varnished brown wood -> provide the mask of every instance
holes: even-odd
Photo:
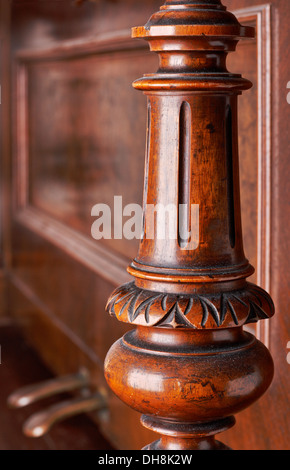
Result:
[[[102,364],[109,346],[127,331],[129,326],[104,314],[105,303],[112,289],[126,281],[125,266],[137,249],[136,241],[122,241],[125,257],[120,260],[120,241],[116,240],[107,251],[103,243],[89,239],[83,232],[89,233],[91,207],[84,204],[82,192],[74,191],[73,211],[81,222],[81,229],[73,230],[64,201],[58,200],[59,211],[67,217],[61,221],[31,206],[21,213],[11,202],[24,186],[37,185],[40,174],[33,170],[36,177],[27,181],[18,174],[16,161],[23,165],[22,153],[17,154],[17,146],[23,151],[26,134],[15,134],[18,111],[24,104],[16,95],[17,69],[13,65],[21,59],[25,69],[29,56],[34,64],[39,63],[40,67],[56,54],[63,65],[58,71],[65,73],[65,64],[69,57],[72,62],[82,60],[86,69],[86,52],[100,54],[109,62],[110,53],[104,51],[110,42],[111,51],[121,52],[122,36],[131,26],[144,24],[150,15],[160,7],[161,0],[102,2],[85,2],[77,9],[70,0],[48,2],[13,0],[11,4],[11,24],[1,15],[6,35],[6,65],[1,61],[2,79],[2,153],[8,172],[1,174],[4,181],[2,203],[6,212],[2,227],[5,232],[5,274],[3,278],[3,293],[10,292],[8,303],[4,297],[3,313],[8,314],[23,326],[26,337],[53,371],[60,375],[74,372],[78,366],[89,367],[95,384],[104,386]],[[250,279],[270,291],[274,299],[277,312],[272,320],[246,325],[269,345],[276,367],[274,380],[268,392],[256,403],[236,416],[237,424],[223,434],[223,442],[236,449],[289,449],[289,423],[287,416],[289,381],[289,365],[286,360],[289,337],[289,273],[287,256],[289,235],[288,119],[289,109],[286,99],[289,70],[285,55],[289,42],[289,0],[274,0],[270,3],[263,0],[225,0],[228,10],[235,13],[240,22],[256,27],[256,39],[239,41],[236,53],[230,54],[227,61],[230,72],[241,73],[255,85],[239,97],[239,138],[242,216],[245,254],[257,271]],[[138,181],[137,187],[142,188],[144,158],[146,109],[143,95],[131,89],[131,79],[156,70],[157,56],[146,51],[142,41],[132,41],[126,64],[134,57],[137,65],[129,78],[126,66],[119,69],[117,93],[122,95],[123,119],[116,124],[112,114],[112,125],[122,129],[124,160],[134,163],[134,176]],[[117,448],[125,449],[140,448],[154,439],[154,434],[139,424],[139,415],[107,390],[109,394],[110,419],[101,422],[101,426]],[[40,148],[39,165],[45,164],[49,157],[41,151],[47,146],[47,133],[39,134],[47,117],[43,115],[41,106],[32,108],[29,101],[26,110],[28,119],[37,123],[31,136]],[[78,120],[75,136],[77,145],[94,174],[97,160],[99,174],[104,176],[106,159],[98,160],[97,152],[91,160],[86,147],[82,147],[83,121]],[[66,190],[77,182],[86,190],[90,169],[81,175],[70,173],[66,180],[56,161],[50,174],[56,182],[64,182]],[[63,128],[54,128],[52,153],[58,153],[58,143],[62,141]],[[111,176],[117,169],[112,161],[104,192],[111,194]],[[48,109],[49,97],[39,92],[39,101]],[[94,113],[89,108],[88,113],[102,126],[96,105]],[[120,185],[120,194],[126,195],[128,183],[128,177]],[[42,198],[43,205],[53,210],[50,193],[48,199]],[[65,168],[69,167],[69,154],[60,156]],[[128,114],[134,122],[134,133],[126,123]],[[9,189],[9,173],[11,167],[14,189]],[[28,158],[35,163],[36,155],[29,149]],[[112,90],[107,81],[108,108]],[[131,202],[141,203],[139,191]],[[48,113],[54,120],[54,106],[50,106]],[[9,56],[9,35],[11,35],[11,60]],[[9,80],[9,60],[13,77]],[[8,0],[2,0],[7,12]],[[36,379],[27,375],[27,383]],[[110,140],[117,138],[114,130]],[[20,384],[14,383],[9,392]],[[25,446],[31,445],[26,438]],[[37,77],[37,66],[33,78]]]
[[[252,335],[243,331],[243,325],[272,317],[275,310],[270,296],[260,288],[245,281],[254,272],[243,252],[239,183],[237,105],[237,95],[251,87],[251,83],[239,75],[228,72],[226,65],[227,53],[235,50],[238,38],[255,37],[253,28],[240,25],[219,0],[193,2],[168,1],[143,27],[133,28],[133,37],[147,39],[151,50],[159,55],[159,68],[156,74],[148,74],[134,83],[134,87],[145,92],[148,99],[148,129],[144,197],[143,231],[138,253],[128,270],[136,279],[116,290],[108,302],[107,310],[118,319],[139,326],[113,345],[106,358],[105,373],[109,385],[124,402],[143,414],[142,424],[161,434],[161,438],[145,449],[226,449],[224,445],[214,439],[214,435],[233,426],[235,414],[256,401],[268,389],[273,377],[273,363],[267,348]],[[193,219],[191,230],[198,231],[185,241],[179,237],[158,237],[157,229],[148,215],[150,205],[177,208],[175,233],[188,222],[180,211],[180,204],[187,204],[187,212],[193,203],[199,206],[199,220]]]

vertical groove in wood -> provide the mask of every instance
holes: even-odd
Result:
[[[150,136],[151,124],[151,105],[150,98],[148,98],[147,113],[147,120],[146,143],[145,160],[144,175],[144,179],[143,202],[143,206],[142,225],[140,241],[142,243],[144,239],[145,235],[146,228],[145,223],[145,210],[147,202],[148,186],[149,161],[150,150],[151,134]]]
[[[231,247],[234,248],[235,246],[235,218],[234,197],[233,174],[233,153],[232,130],[232,112],[231,107],[232,106],[228,105],[226,111],[226,127],[225,125],[226,133],[226,158],[227,180],[227,191],[228,209],[229,231],[229,238]]]
[[[190,234],[191,229],[190,224],[190,192],[191,154],[191,111],[190,104],[185,101],[181,104],[179,119],[179,156],[178,179],[178,242],[180,248],[184,248],[189,243],[189,236],[183,237],[186,234]]]

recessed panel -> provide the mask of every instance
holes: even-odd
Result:
[[[245,255],[253,266],[257,268],[257,241],[258,219],[257,215],[258,199],[258,158],[257,135],[258,129],[257,122],[257,46],[255,40],[250,41],[240,42],[235,53],[230,54],[228,60],[228,68],[231,72],[238,73],[242,73],[243,77],[249,80],[253,83],[253,87],[249,90],[244,92],[238,99],[238,119],[239,153],[242,221],[243,237]],[[256,272],[251,278],[251,282],[256,282]]]
[[[39,61],[32,62],[28,67],[28,90],[29,176],[29,203],[67,225],[91,237],[91,226],[96,217],[91,216],[92,207],[97,204],[105,204],[110,207],[111,213],[106,212],[102,220],[113,228],[110,236],[114,236],[113,225],[116,220],[121,223],[121,211],[129,203],[142,203],[146,124],[146,99],[142,93],[133,90],[132,82],[147,71],[156,69],[156,59],[153,54],[141,50],[128,52],[113,52],[71,59]],[[119,239],[117,233],[117,240],[102,239],[101,243],[125,255],[132,257],[136,253],[138,241],[134,240]],[[114,196],[122,196],[118,203],[114,205]],[[100,227],[101,232],[106,227]],[[129,219],[124,217],[123,222]]]

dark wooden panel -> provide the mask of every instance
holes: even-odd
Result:
[[[24,130],[19,123],[17,134],[22,155],[27,144],[27,162],[19,162],[20,169],[27,163],[25,175],[27,188],[18,188],[23,192],[28,191],[26,202],[90,237],[93,220],[90,209],[99,202],[114,207],[114,196],[122,196],[123,205],[142,202],[142,193],[146,118],[145,99],[141,93],[136,100],[131,84],[135,77],[140,75],[145,60],[147,68],[154,67],[155,60],[147,60],[147,52],[138,51],[129,52],[107,53],[79,59],[46,61],[47,51],[42,54],[44,59],[28,65],[26,71],[22,70],[18,77],[18,95],[22,84],[23,73],[26,74],[27,93],[18,101],[18,112],[21,117],[25,113],[29,118]],[[123,238],[119,240],[101,240],[106,246],[130,257],[134,256],[137,244]],[[113,234],[114,209],[112,209],[111,225]],[[86,44],[82,48],[82,53],[86,53]]]
[[[78,60],[39,64],[30,67],[29,73],[30,147],[30,198],[31,204],[89,236],[92,223],[91,210],[96,203],[103,203],[113,207],[115,195],[123,197],[123,204],[141,203],[144,160],[145,101],[141,93],[139,99],[135,100],[131,86],[134,77],[139,75],[147,55],[135,53],[110,54]],[[117,241],[103,240],[108,246],[130,256],[134,256],[136,249],[135,243],[123,239]]]
[[[109,316],[104,314],[105,304],[113,286],[80,264],[46,241],[28,230],[19,226],[14,230],[15,238],[13,257],[13,271],[11,275],[14,282],[22,291],[44,314],[56,326],[73,339],[83,351],[89,353],[102,370],[102,362],[112,341],[116,340],[120,334],[124,334],[125,328],[114,324],[113,320]],[[54,361],[61,363],[65,359],[65,355],[59,354],[56,348],[54,357]]]
[[[271,292],[270,269],[271,245],[271,185],[272,171],[271,164],[272,158],[271,139],[272,131],[271,127],[272,117],[271,86],[272,80],[271,76],[272,64],[271,50],[272,36],[271,7],[267,4],[253,5],[236,11],[237,16],[241,22],[256,27],[256,36],[255,40],[240,42],[236,53],[229,56],[228,65],[231,71],[238,72],[241,63],[243,66],[243,75],[252,81],[253,85],[252,89],[240,97],[239,104],[239,136],[240,158],[241,201],[244,246],[246,255],[255,268],[255,272],[250,280],[262,287],[267,291]],[[269,330],[270,322],[265,321],[251,329],[269,348]]]
[[[78,38],[91,38],[100,35],[105,35],[109,34],[113,31],[120,31],[131,27],[136,24],[140,24],[151,15],[154,10],[160,4],[159,0],[147,0],[141,3],[134,0],[116,0],[96,1],[92,2],[87,0],[78,6],[75,1],[67,0],[53,0],[49,1],[29,0],[12,0],[12,28],[13,32],[12,45],[15,50],[19,48],[31,48],[40,49],[59,44],[63,41]]]
[[[253,266],[257,267],[257,222],[258,182],[257,178],[258,172],[257,145],[257,105],[258,101],[257,90],[257,45],[256,41],[240,41],[236,54],[230,54],[228,62],[228,66],[229,70],[237,73],[243,63],[243,76],[253,82],[253,88],[245,93],[243,93],[239,99],[239,138],[240,160],[241,203],[243,231],[243,237],[245,253]],[[257,283],[256,272],[252,277],[253,282]]]

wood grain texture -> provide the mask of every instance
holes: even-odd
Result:
[[[268,3],[237,10],[237,17],[242,21],[255,26],[256,30],[256,42],[239,43],[237,58],[234,53],[229,59],[229,67],[236,72],[240,63],[245,63],[245,72],[254,85],[248,94],[243,94],[240,101],[240,115],[244,118],[239,120],[239,145],[242,150],[240,161],[242,219],[244,230],[243,238],[247,255],[252,261],[256,267],[256,271],[251,280],[270,292],[271,227],[271,213],[272,209],[271,196],[272,186],[271,182],[272,154],[271,144],[272,134],[271,124],[272,118],[271,86],[272,54],[271,50],[272,38],[271,8]],[[269,322],[256,325],[256,335],[269,347]],[[257,155],[256,165],[253,165],[252,155]],[[253,205],[253,195],[257,199]]]
[[[228,66],[230,71],[241,72],[254,83],[254,87],[239,98],[239,133],[242,212],[245,252],[251,263],[259,269],[258,254],[261,246],[270,261],[266,270],[262,265],[261,278],[268,277],[277,312],[267,333],[257,331],[263,341],[268,337],[271,352],[277,365],[274,381],[267,395],[249,409],[238,414],[236,426],[224,433],[224,442],[233,448],[252,449],[271,449],[288,448],[289,424],[286,417],[289,385],[286,345],[289,339],[289,281],[287,256],[289,235],[288,220],[289,202],[287,117],[289,108],[286,98],[289,71],[287,63],[283,58],[288,46],[289,13],[287,0],[273,0],[271,12],[263,0],[226,0],[228,10],[236,12],[241,22],[247,22],[261,32],[258,52],[256,41],[239,44],[236,53],[229,55]],[[99,243],[86,239],[78,232],[43,212],[32,211],[20,214],[15,208],[12,214],[12,238],[9,234],[10,217],[5,219],[6,243],[5,253],[6,267],[21,290],[15,289],[10,297],[9,308],[26,325],[25,329],[31,342],[57,373],[65,373],[73,369],[73,365],[88,361],[81,351],[85,344],[89,358],[98,356],[101,362],[110,344],[127,330],[127,326],[105,318],[104,307],[111,290],[125,281],[126,274],[122,267],[130,261],[127,254],[121,262],[115,251],[99,249]],[[132,26],[145,23],[154,10],[159,9],[160,1],[85,2],[78,9],[68,0],[59,3],[31,1],[28,6],[22,1],[12,1],[11,48],[12,62],[29,52],[35,61],[46,62],[48,50],[53,55],[56,51],[72,63],[82,60],[82,48],[111,43],[111,52],[107,51],[107,56],[121,46],[112,39],[122,31],[128,31]],[[152,434],[139,425],[139,416],[111,394],[110,401],[110,418],[106,425],[106,432],[118,448],[140,448],[153,439]],[[261,181],[267,181],[269,170],[263,173],[267,178],[258,180],[258,154],[264,159],[269,153],[269,140],[266,148],[260,144],[269,136],[268,126],[272,127],[271,160],[271,193],[262,189],[260,203],[262,211],[257,209],[257,189]],[[10,156],[10,132],[6,133],[6,162],[12,167],[15,184],[13,191],[9,190],[9,173],[6,182],[6,201],[15,200],[15,195],[28,180],[16,177],[15,160],[21,155]],[[145,126],[136,110],[142,108],[135,105],[141,94],[133,91],[128,83],[132,100],[128,106],[140,134],[140,150],[145,146]],[[12,94],[12,147],[15,151],[15,126],[19,98]],[[137,159],[131,144],[131,133],[124,137],[130,150],[129,162]],[[146,65],[140,49],[139,69],[133,78],[143,75]],[[270,194],[271,217],[264,217],[266,207],[262,201]],[[273,61],[262,60],[260,53],[270,47]],[[270,230],[270,245],[261,245],[267,239],[263,226]],[[5,125],[9,127],[9,102],[5,109]],[[13,69],[13,77],[6,82],[14,90],[16,76]],[[80,204],[81,195],[75,193],[75,213]],[[268,223],[260,225],[261,231],[256,230],[258,216]],[[60,179],[57,166],[52,170],[56,180]],[[93,365],[94,375],[101,377],[98,366]],[[12,243],[13,263],[9,263],[10,253],[9,244]],[[141,170],[137,178],[142,188],[143,174]],[[272,121],[269,123],[269,102],[272,107]],[[31,300],[28,307],[22,308],[28,296]],[[265,87],[271,77],[271,93]],[[81,213],[80,220],[86,220],[87,214]],[[106,260],[111,259],[111,272]],[[124,94],[125,78],[121,89]],[[127,72],[121,69],[120,77]],[[259,260],[264,263],[263,254]],[[125,426],[128,432],[122,432]]]
[[[140,48],[133,48],[126,31],[104,39],[70,42],[64,47],[53,48],[42,52],[22,51],[17,60],[16,94],[18,98],[18,118],[16,128],[18,186],[16,196],[17,207],[24,209],[29,205],[39,211],[62,223],[64,227],[69,227],[84,234],[87,238],[91,238],[91,227],[94,220],[91,214],[94,204],[101,203],[114,207],[114,196],[122,196],[124,205],[141,201],[141,187],[138,176],[143,174],[143,149],[139,143],[144,141],[141,124],[145,125],[144,99],[139,99],[135,113],[140,117],[137,122],[129,106],[132,99],[131,82],[145,59],[148,65],[154,61],[147,59],[147,53]],[[122,255],[133,256],[134,241],[130,244],[122,236],[117,240],[103,239],[97,243]],[[125,159],[133,153],[133,148],[136,156],[132,162]],[[111,221],[113,234],[113,221],[118,215],[113,212]],[[123,125],[114,126],[115,120]],[[120,82],[120,69],[123,71]],[[39,154],[43,155],[42,159],[37,158]],[[127,145],[130,139],[131,147]],[[127,119],[123,118],[125,112]]]
[[[251,87],[251,83],[239,74],[230,73],[226,67],[226,55],[235,50],[238,38],[254,38],[254,28],[241,26],[218,0],[194,4],[185,1],[181,4],[173,0],[165,3],[158,12],[153,14],[144,27],[132,28],[133,37],[146,39],[159,57],[159,69],[136,80],[133,86],[147,95],[150,118],[148,154],[145,182],[144,227],[137,255],[127,271],[136,279],[113,292],[107,304],[107,311],[121,321],[139,325],[136,329],[126,334],[110,348],[105,361],[105,376],[109,385],[119,398],[142,414],[141,424],[161,435],[160,439],[146,446],[146,450],[224,450],[229,448],[215,439],[215,435],[234,426],[234,414],[248,407],[265,393],[273,378],[273,361],[266,347],[251,334],[243,332],[242,325],[271,317],[274,313],[274,306],[268,293],[244,280],[254,272],[243,251],[239,179],[237,96]],[[180,211],[180,200],[189,206],[198,205],[198,222],[191,220],[192,234],[183,239],[176,235],[180,227],[188,226],[188,219]],[[175,218],[168,223],[172,233],[165,232],[166,218],[148,217],[151,206],[157,208],[174,208]],[[160,237],[160,225],[164,230]]]
[[[287,65],[283,63],[282,56],[289,38],[289,10],[287,2],[283,0],[271,2],[271,11],[269,5],[264,7],[264,2],[258,1],[253,5],[244,0],[239,1],[233,0],[228,2],[230,9],[244,9],[244,15],[251,14],[251,9],[262,10],[267,7],[270,18],[266,21],[261,19],[259,25],[265,39],[260,45],[268,43],[268,53],[272,58],[270,71],[267,67],[267,74],[263,73],[263,79],[271,82],[271,97],[268,102],[272,107],[272,121],[268,123],[272,138],[267,144],[272,156],[270,162],[270,178],[271,194],[269,203],[271,208],[271,214],[268,228],[271,242],[264,253],[270,264],[268,279],[271,294],[276,306],[276,315],[271,322],[271,327],[267,332],[270,349],[276,365],[274,380],[266,396],[249,410],[242,413],[238,419],[237,426],[226,434],[228,444],[237,440],[241,449],[265,447],[269,449],[289,449],[289,442],[285,436],[289,435],[289,421],[285,415],[284,411],[289,409],[289,366],[285,360],[287,353],[286,347],[289,335],[289,302],[285,295],[290,290],[288,270],[282,253],[286,251],[289,244],[289,232],[285,225],[289,212],[289,183],[285,178],[286,162],[289,146],[285,138],[285,134],[287,126],[288,107],[286,99],[285,84],[288,80],[289,72]],[[250,421],[259,423],[260,435],[257,431],[247,438],[239,440],[238,433],[245,434],[247,425]],[[265,102],[259,108],[260,113],[265,112]],[[264,203],[263,212],[270,209]],[[269,108],[265,118],[270,119]],[[266,430],[272,428],[271,436]],[[263,64],[260,56],[259,64]],[[262,241],[266,239],[264,234]]]

